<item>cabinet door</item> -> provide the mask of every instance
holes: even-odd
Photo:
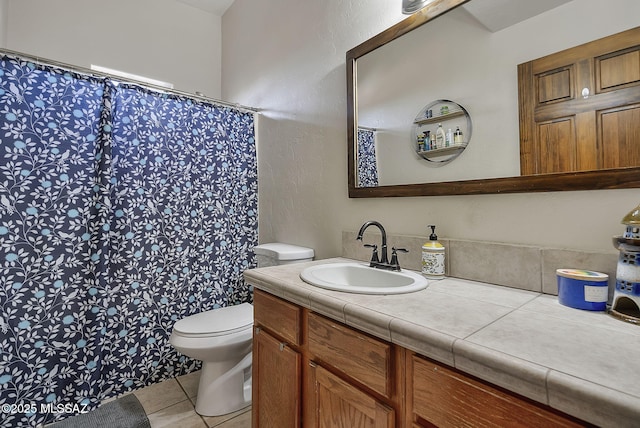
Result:
[[[522,64],[518,66],[520,124],[521,172],[524,175],[640,166],[640,146],[637,142],[640,135],[640,64],[640,27],[639,27]]]
[[[322,367],[315,364],[312,369],[316,385],[315,393],[317,428],[391,428],[395,426],[395,415],[394,410],[384,404],[341,379]]]
[[[254,331],[252,379],[253,387],[253,406],[252,410],[253,428],[296,428],[300,426],[300,409],[301,355],[257,326]]]

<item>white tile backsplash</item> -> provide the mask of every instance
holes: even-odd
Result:
[[[548,294],[557,295],[556,268],[570,268],[592,270],[609,274],[610,299],[613,292],[618,254],[612,249],[611,253],[591,252],[502,243],[464,240],[439,239],[446,249],[446,276],[471,280]],[[399,254],[400,265],[404,268],[416,271],[421,271],[421,245],[428,240],[427,236],[388,235],[389,256],[392,246],[409,249],[409,254]],[[363,241],[356,241],[357,231],[343,231],[342,257],[368,261],[371,255],[371,250],[361,245],[366,242],[380,245],[380,234],[366,234]]]

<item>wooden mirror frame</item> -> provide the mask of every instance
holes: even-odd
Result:
[[[471,0],[435,0],[429,5],[395,25],[350,50],[346,54],[347,94],[347,108],[348,178],[349,198],[397,197],[512,193],[634,188],[640,187],[640,167],[522,176],[415,184],[369,187],[356,187],[357,167],[356,159],[357,99],[357,59],[462,4]]]

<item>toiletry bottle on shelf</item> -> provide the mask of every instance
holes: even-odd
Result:
[[[418,134],[417,137],[417,146],[418,152],[421,152],[425,150],[425,141],[424,134]]]
[[[430,131],[428,130],[424,132],[424,150],[426,151],[430,150],[431,147],[430,146],[431,138]]]
[[[453,129],[449,128],[446,133],[445,142],[445,147],[453,146],[454,135],[452,130]]]
[[[458,125],[454,134],[454,144],[461,144],[464,142],[463,138],[463,134]]]
[[[444,147],[445,141],[446,136],[441,124],[438,124],[438,127],[436,131],[436,149],[439,149]]]
[[[422,247],[422,274],[429,279],[443,279],[445,272],[445,249],[443,245],[437,241],[437,236],[435,233],[435,225],[429,225],[431,232],[429,239]]]

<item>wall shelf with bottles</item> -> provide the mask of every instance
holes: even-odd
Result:
[[[449,111],[449,113],[439,114],[435,116],[426,118],[416,119],[414,123],[419,124],[426,124],[437,123],[441,121],[449,120],[454,118],[464,116],[466,115],[466,111],[461,110],[459,111]]]
[[[457,154],[465,149],[468,143],[454,143],[453,146],[446,147],[438,149],[434,149],[418,151],[418,154],[422,156],[427,156],[431,157],[442,156],[453,154]]]
[[[424,107],[415,118],[412,127],[412,143],[418,156],[437,166],[443,165],[455,159],[467,148],[472,132],[472,125],[470,116],[464,107],[453,101],[441,99],[433,102]]]

